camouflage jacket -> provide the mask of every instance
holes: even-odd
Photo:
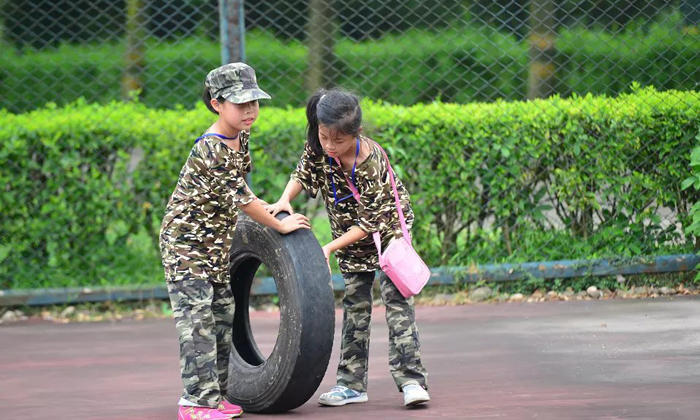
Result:
[[[340,237],[356,224],[370,235],[363,239],[335,253],[342,273],[370,271],[379,269],[377,250],[372,237],[372,232],[379,231],[382,239],[383,250],[393,238],[402,236],[395,200],[388,172],[387,162],[382,152],[373,141],[361,136],[362,141],[370,144],[371,151],[367,159],[357,165],[355,175],[357,189],[360,194],[360,204],[355,200],[344,175],[335,160],[331,166],[326,155],[316,155],[306,143],[303,155],[291,177],[314,197],[321,192],[330,221],[333,239]],[[408,192],[394,173],[397,188],[409,231],[414,219]],[[336,205],[331,180],[331,175],[335,183],[337,196],[340,201]],[[345,172],[351,180],[351,170]]]
[[[187,160],[180,173],[177,185],[169,201],[161,227],[160,241],[163,261],[167,281],[174,281],[192,277],[206,279],[213,282],[224,283],[229,281],[228,261],[232,239],[239,211],[237,204],[246,205],[256,198],[245,182],[244,175],[251,171],[251,160],[248,146],[249,136],[247,132],[240,132],[240,151],[236,151],[227,146],[217,137],[205,137],[194,145]]]

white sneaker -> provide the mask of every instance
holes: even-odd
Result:
[[[403,392],[404,396],[404,406],[413,406],[421,404],[430,401],[430,397],[428,393],[424,388],[417,384],[410,384],[402,387]]]
[[[325,393],[320,396],[318,402],[319,404],[329,406],[342,406],[351,403],[362,403],[368,401],[368,397],[366,392],[359,392],[346,387],[338,385],[333,387],[330,392]]]

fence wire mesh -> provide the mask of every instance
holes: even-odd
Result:
[[[449,158],[427,149],[423,157],[433,157],[431,164],[415,163],[420,156],[402,150],[399,140],[392,144],[400,174],[406,177],[429,222],[416,236],[428,243],[423,250],[432,266],[664,255],[694,252],[695,239],[685,231],[692,221],[691,208],[697,198],[692,188],[682,189],[698,129],[697,92],[700,81],[700,0],[663,1],[445,0],[266,0],[244,2],[245,60],[255,68],[261,85],[274,99],[264,107],[301,107],[316,87],[340,85],[381,103],[409,106],[439,102],[507,106],[499,121],[488,123],[480,135],[477,128],[458,133],[443,125],[450,108],[420,108],[438,121],[431,129],[438,136],[483,136],[482,140],[465,139]],[[19,116],[54,102],[59,108],[82,97],[88,103],[138,100],[147,107],[186,113],[200,101],[203,77],[222,62],[220,4],[231,0],[0,0],[0,109]],[[37,198],[15,211],[23,184],[8,180],[2,193],[3,217],[0,233],[0,289],[100,284],[158,282],[157,224],[168,196],[140,190],[140,229],[110,213],[106,220],[80,221],[64,227],[72,234],[42,237],[38,216],[55,225],[69,219],[56,212],[80,214],[81,196],[63,196],[64,204],[45,210],[52,197]],[[526,113],[560,127],[568,122],[546,112],[558,102],[521,101],[555,97],[583,99],[588,93],[595,95],[588,103],[567,107],[566,115],[594,107],[645,108],[616,128],[615,109],[603,112],[602,120],[571,119],[581,125],[571,135],[586,142],[565,142],[567,150],[550,150],[549,129],[521,123]],[[263,193],[278,194],[302,149],[287,151],[258,148],[258,163],[263,172],[257,183]],[[149,148],[132,145],[123,150],[107,147],[90,153],[110,164],[92,168],[111,179],[120,159],[132,164],[148,158]],[[31,166],[8,151],[23,134],[9,129],[3,133],[3,179],[30,172]],[[89,235],[103,239],[106,254],[123,253],[125,261],[88,254],[78,246],[87,223],[98,227]],[[25,179],[34,189],[49,190],[50,176],[33,174]],[[637,91],[641,94],[624,102],[597,102],[595,98],[610,97]],[[441,189],[461,189],[462,198],[441,201]],[[321,218],[317,201],[299,207]],[[117,208],[125,205],[117,195],[103,198]],[[26,156],[37,168],[45,164],[37,153]],[[426,171],[444,174],[442,180],[426,181]],[[146,266],[154,266],[147,276],[132,274]],[[304,120],[300,119],[293,135],[303,134]],[[32,230],[33,240],[22,240],[22,232]],[[481,114],[478,106],[458,115]],[[654,86],[656,94],[644,93],[643,86]],[[121,263],[133,268],[121,271],[113,267]],[[79,163],[67,162],[63,170],[71,170]],[[477,119],[466,119],[463,124],[481,124]],[[159,191],[172,190],[173,180]],[[516,104],[531,104],[524,112]],[[185,156],[172,156],[181,165]],[[59,152],[69,157],[70,146]],[[450,158],[463,163],[451,167]],[[91,171],[83,165],[83,179]]]

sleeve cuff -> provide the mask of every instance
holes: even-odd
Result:
[[[357,224],[358,227],[363,230],[366,234],[371,235],[375,232],[379,230],[372,225],[368,223],[363,223],[362,221],[358,221]]]
[[[244,192],[234,194],[233,199],[234,204],[239,205],[246,205],[252,202],[257,199],[254,193],[246,186]]]

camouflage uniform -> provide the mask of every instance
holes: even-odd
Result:
[[[248,148],[248,133],[240,132],[240,151],[233,150],[216,137],[206,137],[195,144],[186,163],[181,171],[178,183],[167,207],[161,228],[160,241],[164,267],[168,281],[176,281],[193,278],[198,278],[217,283],[229,283],[228,258],[239,210],[236,206],[250,203],[255,197],[246,184],[243,176],[251,170],[250,154]]]
[[[179,281],[168,281],[167,285],[177,329],[179,333],[181,374],[184,387],[183,398],[197,405],[216,408],[227,388],[228,368],[232,339],[232,328],[234,313],[234,304],[232,291],[228,284],[210,282],[202,279],[193,278]]]
[[[354,226],[358,226],[371,235],[343,249],[338,250],[336,254],[341,272],[345,273],[373,271],[379,269],[377,250],[372,237],[371,233],[378,230],[381,234],[383,250],[393,238],[398,238],[402,236],[395,200],[388,173],[388,168],[382,153],[372,141],[365,137],[361,137],[362,141],[371,145],[370,153],[366,160],[357,165],[355,174],[356,180],[356,187],[360,194],[362,203],[358,204],[355,200],[344,176],[337,164],[330,165],[327,156],[315,154],[306,143],[304,152],[291,178],[295,180],[314,197],[321,192],[330,221],[333,238],[341,236]],[[396,185],[409,230],[414,218],[409,195],[399,178],[395,175]],[[350,197],[339,202],[336,207],[331,184],[331,176],[335,184],[338,199]],[[351,171],[346,171],[347,177],[351,178]]]
[[[229,283],[229,255],[239,210],[237,205],[245,205],[257,199],[245,183],[244,175],[251,170],[248,133],[243,131],[239,133],[240,150],[236,151],[215,136],[205,135],[197,141],[180,173],[177,185],[166,208],[166,213],[161,226],[160,244],[167,285],[180,340],[180,361],[185,400],[198,405],[216,408],[227,384],[234,308],[233,296]],[[253,69],[241,63],[233,63],[214,70],[208,74],[205,85],[214,98],[222,98],[235,103],[242,103],[270,96],[258,88]]]
[[[345,281],[344,314],[340,362],[338,368],[337,383],[360,392],[367,392],[367,372],[372,304],[372,286],[376,272],[379,268],[377,252],[371,233],[379,230],[384,248],[393,239],[402,235],[386,161],[380,149],[366,137],[361,137],[362,141],[371,145],[371,151],[366,160],[357,165],[355,174],[356,187],[360,194],[361,204],[352,197],[341,201],[336,205],[331,184],[331,176],[336,186],[338,200],[352,194],[345,177],[336,163],[331,166],[326,155],[316,155],[307,144],[303,154],[291,178],[298,182],[314,197],[321,192],[329,216],[333,237],[338,238],[354,226],[358,226],[370,234],[365,238],[335,253]],[[416,324],[413,298],[405,299],[386,275],[380,271],[379,278],[382,299],[386,307],[386,319],[389,329],[389,358],[390,370],[398,388],[411,383],[417,383],[427,389],[427,373],[421,361],[419,336]],[[408,193],[399,179],[395,176],[396,184],[409,230],[414,218]]]

